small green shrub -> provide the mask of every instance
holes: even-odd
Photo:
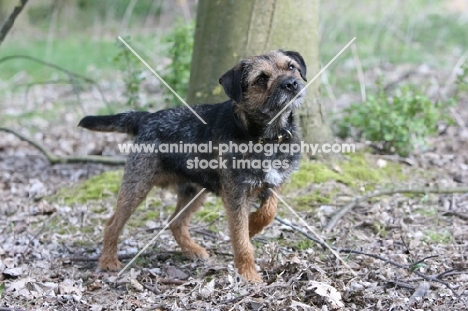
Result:
[[[165,68],[162,78],[173,88],[175,92],[185,99],[187,94],[190,75],[191,60],[194,41],[194,22],[178,21],[174,29],[167,35],[163,38],[163,42],[169,45],[167,52],[167,57],[171,59],[171,63]],[[164,88],[165,95],[170,106],[178,106],[182,105],[179,99],[168,89]]]
[[[399,94],[389,98],[386,93],[381,90],[376,96],[371,96],[363,103],[354,103],[343,111],[342,119],[335,122],[338,129],[337,135],[342,138],[351,137],[357,140],[363,139],[371,142],[372,147],[382,153],[395,153],[404,156],[417,149],[427,147],[427,137],[437,134],[437,124],[441,121],[451,122],[447,109],[450,103],[433,102],[425,95],[404,88]]]
[[[118,47],[118,51],[117,55],[113,59],[113,61],[116,65],[121,70],[125,86],[125,95],[128,99],[127,100],[126,105],[134,109],[141,109],[139,102],[139,94],[140,90],[141,82],[145,80],[144,69],[144,65],[122,42],[118,41],[117,43]],[[125,37],[124,40],[131,46],[131,37]]]

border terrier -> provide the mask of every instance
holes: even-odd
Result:
[[[221,154],[217,147],[212,148],[212,152],[203,153],[199,152],[158,153],[129,152],[114,214],[108,221],[104,232],[103,247],[99,262],[100,270],[118,270],[122,265],[117,256],[118,239],[126,222],[154,186],[173,186],[177,194],[177,204],[171,220],[204,188],[221,197],[226,210],[232,246],[234,251],[234,264],[246,281],[262,281],[255,267],[253,247],[250,240],[274,219],[277,209],[277,197],[270,190],[279,193],[282,184],[298,166],[300,156],[299,152],[282,152],[284,145],[299,144],[300,140],[293,113],[301,104],[305,95],[306,67],[303,57],[296,51],[276,50],[243,60],[220,77],[219,81],[229,99],[223,103],[194,105],[192,109],[208,123],[204,125],[186,106],[162,110],[153,113],[131,111],[109,116],[86,116],[80,121],[79,126],[93,131],[129,133],[135,137],[134,144],[150,144],[157,146],[168,142],[198,144],[211,142],[213,146],[219,146],[224,143],[245,144],[265,146],[271,144],[278,146],[273,153],[241,151],[235,148]],[[209,258],[208,252],[191,238],[189,231],[189,221],[192,214],[202,206],[207,195],[205,191],[190,204],[170,226],[173,236],[184,253],[193,258]],[[197,167],[186,165],[195,159],[212,161],[223,158],[223,167]],[[234,162],[240,159],[251,162],[280,164],[266,168],[253,165],[241,168]],[[250,214],[250,209],[258,201],[261,207]],[[288,106],[270,125],[269,122],[286,106]]]

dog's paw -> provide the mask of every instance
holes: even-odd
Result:
[[[204,260],[209,258],[210,256],[206,250],[206,249],[197,245],[189,248],[184,249],[184,253],[189,257],[193,259],[202,259]]]
[[[122,264],[118,259],[117,256],[101,256],[99,260],[99,269],[103,271],[117,271],[121,269],[123,265]]]
[[[245,281],[248,281],[256,283],[261,283],[262,281],[262,279],[258,273],[255,269],[256,268],[251,268],[249,269],[243,269],[243,271],[239,270],[240,275],[241,274]]]

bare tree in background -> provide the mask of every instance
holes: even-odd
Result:
[[[12,27],[16,19],[21,12],[28,1],[29,0],[20,0],[15,7],[12,13],[11,13],[7,19],[3,24],[0,30],[0,46],[4,40],[4,39]],[[2,5],[1,2],[0,5]]]
[[[201,0],[198,5],[194,50],[192,60],[191,73],[188,94],[188,102],[192,104],[201,103],[219,102],[227,98],[218,82],[218,78],[241,59],[279,48],[290,50],[295,50],[301,53],[307,63],[309,80],[319,71],[318,26],[318,0],[264,0],[260,1],[244,0],[231,1]],[[309,143],[331,141],[332,137],[331,131],[325,120],[319,97],[319,85],[318,79],[307,90],[306,100],[299,111],[301,128],[303,139]]]

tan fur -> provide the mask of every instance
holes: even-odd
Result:
[[[177,208],[171,217],[172,220],[202,188],[190,182],[183,177],[158,170],[157,157],[137,154],[128,158],[115,212],[107,223],[104,235],[102,254],[99,261],[99,267],[103,270],[119,270],[122,266],[117,257],[117,249],[118,239],[125,224],[138,206],[144,199],[153,186],[175,186],[178,196]],[[239,190],[239,186],[232,180],[228,178],[229,174],[220,176],[221,188],[220,194],[227,212],[227,217],[234,254],[234,262],[239,272],[246,280],[255,281],[262,281],[255,268],[253,247],[249,239],[257,234],[274,219],[277,209],[277,197],[270,192],[266,183],[252,189],[247,193]],[[247,92],[244,96],[242,102],[235,107],[241,121],[247,127],[247,117],[258,113],[267,100],[280,86],[282,79],[286,77],[301,78],[299,71],[293,72],[289,69],[289,65],[300,66],[294,60],[280,51],[275,51],[259,56],[242,61],[249,67],[245,80],[248,85]],[[192,240],[188,229],[191,215],[202,206],[207,194],[203,192],[170,226],[172,233],[179,246],[189,257],[205,259],[209,257],[208,252]],[[269,77],[266,87],[258,86],[255,82],[261,74]],[[263,197],[260,207],[257,211],[250,213],[251,206],[259,196]],[[277,187],[273,190],[278,193],[281,187]],[[282,122],[279,117],[276,122]]]

